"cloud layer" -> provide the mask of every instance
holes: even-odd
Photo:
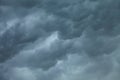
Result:
[[[0,0],[0,80],[89,80],[119,80],[120,68],[120,58],[119,52],[120,45],[119,47],[120,39],[120,23],[119,25],[120,17],[120,1],[118,0],[60,0]]]

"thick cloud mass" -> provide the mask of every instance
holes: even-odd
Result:
[[[120,22],[120,0],[0,0],[0,80],[119,80],[120,78],[119,73],[120,75]]]

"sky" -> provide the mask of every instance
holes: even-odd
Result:
[[[119,80],[120,78],[120,0],[0,0],[0,80]]]

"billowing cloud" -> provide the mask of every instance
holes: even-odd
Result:
[[[120,6],[120,0],[105,0],[107,1],[101,0],[0,0],[0,80],[89,80],[119,80],[120,68],[120,57],[119,53],[120,43],[120,10],[119,12]]]

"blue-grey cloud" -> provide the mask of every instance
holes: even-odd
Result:
[[[119,25],[120,17],[120,2],[119,0],[113,1],[115,0],[105,0],[107,1],[101,0],[0,0],[0,80],[81,80],[89,80],[87,79],[96,80],[119,80],[120,66],[119,44],[120,42],[120,23]]]

